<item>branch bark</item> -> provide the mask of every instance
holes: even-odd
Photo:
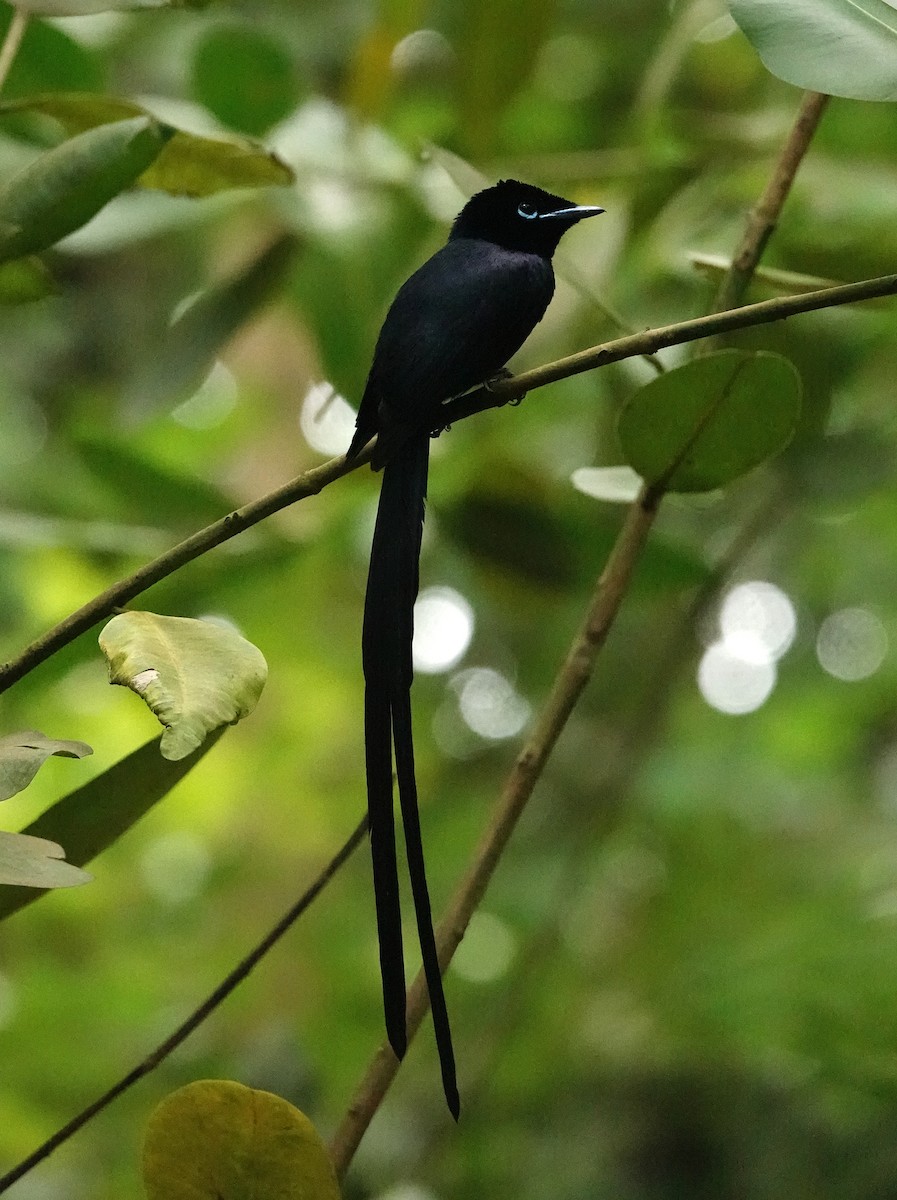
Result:
[[[897,273],[790,297],[783,297],[654,329],[607,342],[475,391],[441,406],[432,426],[450,424],[490,408],[499,407],[527,392],[557,381],[633,357],[652,354],[661,349],[821,309],[855,303],[897,293]],[[17,657],[0,666],[0,693],[115,610],[189,562],[291,504],[317,493],[369,460],[371,447],[350,463],[342,455],[303,474],[274,491],[213,523],[105,590],[26,647]]]
[[[539,717],[508,776],[470,868],[457,889],[436,929],[436,941],[441,969],[445,972],[487,887],[548,758],[593,671],[597,656],[609,633],[657,513],[660,492],[646,487],[630,509],[599,581],[584,620],[573,641]],[[343,1177],[360,1142],[400,1066],[387,1042],[379,1048],[352,1099],[347,1111],[329,1146],[337,1177]],[[424,972],[419,972],[409,990],[406,1020],[410,1040],[417,1033],[429,1006]]]
[[[34,1168],[127,1090],[155,1069],[201,1024],[218,1008],[308,908],[360,844],[367,830],[367,819],[365,815],[333,858],[301,896],[261,940],[169,1037],[152,1052],[104,1093],[58,1130],[38,1148],[0,1178],[0,1193],[4,1192]]]

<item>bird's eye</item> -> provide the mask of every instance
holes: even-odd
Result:
[[[517,211],[518,215],[526,219],[532,219],[538,216],[538,213],[535,205],[529,202],[522,202],[518,207]]]

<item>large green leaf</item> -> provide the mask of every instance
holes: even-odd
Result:
[[[59,800],[21,832],[32,840],[52,839],[45,846],[60,841],[66,846],[69,864],[83,866],[111,845],[172,790],[215,744],[224,731],[220,730],[208,737],[200,748],[174,763],[159,754],[160,737],[153,739],[84,785]],[[0,888],[0,920],[40,897],[30,887]]]
[[[35,159],[0,189],[0,261],[13,259],[45,249],[90,220],[109,200],[132,184],[157,156],[173,131],[148,117],[142,116],[99,127],[71,138]]]
[[[32,729],[0,736],[0,800],[5,800],[27,787],[47,758],[54,755],[72,758],[82,758],[94,752],[85,742],[54,739]]]
[[[55,25],[45,21],[30,19],[3,88],[3,96],[10,98],[54,90],[76,91],[80,90],[101,91],[105,85],[105,72],[100,57]],[[14,12],[10,5],[0,2],[0,35],[5,36]]]
[[[142,1158],[144,1183],[149,1200],[278,1200],[339,1200],[339,1189],[327,1151],[317,1131],[304,1114],[280,1097],[230,1081],[202,1080],[186,1085],[164,1099],[151,1114],[147,1127]]]
[[[884,101],[897,99],[897,8],[892,0],[729,0],[732,15],[756,49],[767,68],[775,75],[799,87],[849,98]]]
[[[17,888],[28,889],[29,897],[35,894],[29,889],[50,889],[75,886],[88,882],[91,876],[64,860],[64,851],[58,844],[36,837],[0,831],[0,885],[11,885],[14,893]],[[0,911],[9,892],[5,886],[0,889]]]
[[[619,413],[618,432],[623,452],[632,467],[643,479],[671,491],[690,492],[709,491],[729,483],[782,450],[793,436],[800,413],[800,381],[793,364],[778,354],[729,349],[702,357],[655,379],[634,395]]]
[[[144,187],[161,189],[172,194],[199,197],[234,188],[253,188],[291,183],[294,177],[292,170],[275,155],[256,142],[242,138],[221,139],[205,137],[176,129],[158,159],[142,175],[138,183]],[[36,112],[54,118],[71,134],[136,116],[151,117],[147,110],[130,101],[108,96],[74,92],[70,93],[49,93],[0,104],[0,113]]]
[[[110,682],[127,686],[141,697],[166,728],[160,743],[162,755],[173,760],[181,759],[200,745],[208,733],[226,724],[235,723],[253,711],[267,678],[267,665],[261,651],[231,629],[208,621],[158,615],[150,612],[125,612],[109,620],[98,638],[109,665]]]

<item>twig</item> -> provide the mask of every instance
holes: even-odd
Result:
[[[645,485],[630,509],[595,591],[588,614],[569,651],[540,716],[505,783],[491,823],[482,840],[471,867],[435,931],[441,967],[444,972],[483,894],[548,758],[574,706],[592,674],[598,654],[613,623],[654,520],[663,493],[661,487]],[[621,339],[482,389],[488,406],[537,386],[637,354],[651,353],[666,346],[700,339],[725,329],[763,323],[810,310],[831,303],[848,303],[859,297],[856,284],[758,304]],[[382,1045],[370,1064],[330,1145],[336,1173],[342,1179],[366,1130],[400,1066],[387,1043]],[[763,196],[772,225],[750,220],[738,252],[742,255],[741,282],[746,288],[815,127],[814,121],[801,141],[792,133]],[[407,1022],[409,1037],[413,1037],[426,1012],[428,1001],[425,981],[419,972],[408,995]],[[444,406],[451,420],[475,411],[476,393]],[[897,291],[897,275],[874,281],[875,295]],[[692,604],[691,615],[696,618],[712,593],[706,585]],[[758,534],[755,522],[743,533],[746,544]]]
[[[11,19],[0,50],[0,90],[4,86],[14,60],[19,49],[29,21],[29,13],[24,9],[13,6]]]
[[[435,931],[441,969],[445,971],[483,895],[539,777],[579,697],[590,678],[598,654],[610,630],[654,520],[661,495],[654,489],[646,487],[631,507],[598,583],[582,626],[575,637],[539,717],[506,780],[491,819],[472,862]],[[399,1062],[385,1042],[375,1054],[329,1146],[337,1176],[342,1178],[368,1126],[398,1070]],[[414,1036],[428,1009],[428,996],[423,973],[419,972],[409,991],[406,1019],[409,1038]]]
[[[477,390],[442,406],[433,424],[449,424],[505,403],[524,392],[618,361],[738,329],[781,320],[799,314],[897,293],[897,275],[888,275],[851,284],[771,300],[658,328],[611,341]],[[0,667],[0,694],[57,651],[137,595],[192,560],[276,512],[308,496],[316,494],[369,459],[370,449],[351,463],[341,456],[313,469],[198,532],[94,598],[28,646],[17,657]]]
[[[269,516],[304,498],[318,494],[324,487],[368,461],[370,454],[366,451],[349,463],[343,455],[308,471],[277,489],[231,513],[197,532],[102,592],[26,647],[18,657],[0,667],[0,694],[58,650],[136,596],[209,550],[225,542]]]
[[[488,389],[478,389],[442,406],[439,416],[451,423],[492,407],[499,407],[524,392],[622,360],[731,331],[786,319],[796,315],[897,293],[897,273],[854,283],[816,290],[799,295],[781,297],[672,324],[614,340],[491,384]]]
[[[730,309],[739,303],[743,297],[768,241],[775,228],[799,167],[825,110],[829,96],[808,90],[804,95],[795,122],[778,158],[775,169],[765,189],[749,214],[741,241],[733,257],[732,263],[717,292],[714,302],[714,311]]]
[[[4,1192],[70,1138],[90,1120],[136,1083],[150,1073],[182,1043],[192,1032],[218,1008],[307,909],[363,840],[367,829],[366,816],[356,827],[342,847],[298,900],[280,919],[249,954],[238,964],[176,1030],[140,1063],[48,1139],[31,1154],[0,1178],[0,1193]]]

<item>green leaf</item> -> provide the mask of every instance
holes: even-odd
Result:
[[[57,289],[52,276],[41,259],[34,257],[24,257],[0,264],[0,304],[16,305],[35,301],[55,293]]]
[[[238,26],[224,26],[211,29],[197,46],[192,66],[192,90],[197,100],[207,108],[225,125],[257,137],[294,110],[299,101],[300,95],[294,58],[279,42],[249,23]]]
[[[0,736],[0,801],[7,799],[27,787],[47,758],[53,755],[72,758],[83,758],[94,752],[85,742],[53,739],[37,731],[26,730]]]
[[[3,88],[3,96],[12,98],[40,92],[59,90],[71,91],[80,90],[101,91],[105,84],[105,73],[96,54],[90,51],[58,27],[43,21],[32,19],[29,23]],[[5,36],[14,11],[10,5],[0,3],[0,34]]]
[[[38,157],[10,180],[0,191],[0,262],[45,249],[86,223],[113,197],[132,184],[157,156],[172,132],[146,117],[138,117],[97,128],[72,138]]]
[[[620,411],[618,432],[623,453],[636,472],[648,482],[669,491],[690,492],[710,491],[734,480],[781,451],[793,436],[800,414],[800,379],[793,365],[781,355],[731,349],[708,355],[658,377],[635,394]]]
[[[175,763],[162,757],[159,752],[160,737],[153,739],[84,785],[59,800],[21,832],[32,840],[53,839],[48,844],[59,840],[66,846],[69,863],[82,867],[111,845],[172,790],[212,747],[222,734],[222,730],[211,735],[199,749]],[[0,919],[7,917],[40,897],[28,887],[0,889]]]
[[[150,168],[139,179],[140,186],[159,189],[177,195],[201,197],[232,188],[251,188],[290,184],[294,178],[292,170],[275,155],[256,142],[245,139],[221,139],[204,137],[176,129],[169,141]],[[137,104],[109,96],[80,93],[50,93],[0,104],[0,115],[27,112],[41,113],[57,120],[69,134],[138,116],[151,119],[151,114]]]
[[[201,744],[207,734],[225,724],[235,723],[253,711],[267,678],[267,664],[259,649],[229,628],[201,620],[157,615],[149,612],[125,612],[109,620],[98,639],[109,666],[110,682],[128,687],[141,697],[166,728],[161,740],[161,753],[170,760],[180,760]]]
[[[50,889],[76,886],[90,881],[91,875],[64,861],[64,850],[56,843],[35,837],[0,831],[0,884],[26,888]],[[0,893],[0,906],[7,892],[3,889]]]
[[[848,98],[883,101],[897,100],[897,10],[891,0],[728,0],[732,15],[755,48],[766,67],[775,75],[799,87]]]
[[[164,1099],[151,1114],[146,1131],[142,1159],[142,1171],[148,1200],[250,1200],[253,1196],[271,1200],[339,1200],[339,1188],[324,1143],[307,1117],[281,1097],[229,1081],[201,1080],[181,1088]]]

